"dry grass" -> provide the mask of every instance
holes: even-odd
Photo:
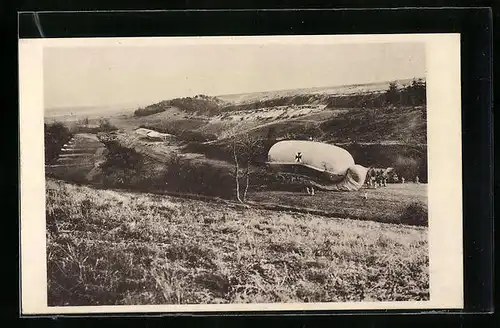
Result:
[[[356,218],[391,223],[401,223],[427,226],[428,222],[427,211],[427,184],[404,183],[406,184],[389,184],[388,186],[375,189],[363,188],[357,191],[345,192],[339,192],[317,191],[313,198],[304,192],[276,191],[269,190],[259,191],[249,193],[249,199],[257,203],[266,203],[318,210],[344,218]],[[411,209],[419,219],[408,218],[408,214],[412,214]],[[366,194],[367,198],[362,197]]]
[[[49,305],[157,304],[174,303],[251,303],[286,302],[424,300],[429,298],[427,228],[385,224],[373,222],[332,219],[297,213],[284,213],[160,196],[100,190],[47,180],[47,220],[48,292]]]

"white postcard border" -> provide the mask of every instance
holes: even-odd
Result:
[[[379,34],[375,35],[292,36],[191,37],[117,38],[27,39],[19,39],[20,150],[20,167],[21,287],[21,314],[114,313],[137,312],[178,312],[312,310],[435,309],[459,309],[463,307],[462,207],[460,49],[460,34]],[[429,182],[428,186],[429,206],[429,224],[430,300],[419,302],[363,302],[341,303],[305,303],[177,305],[105,306],[83,306],[47,307],[47,285],[45,223],[45,192],[43,130],[44,115],[43,100],[43,47],[58,47],[159,46],[174,46],[194,44],[246,44],[250,43],[315,44],[382,43],[404,42],[420,42],[426,45],[427,118]]]

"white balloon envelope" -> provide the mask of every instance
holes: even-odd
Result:
[[[327,185],[318,185],[320,188],[330,190],[358,190],[364,183],[366,176],[367,169],[360,165],[356,165],[352,155],[346,150],[340,147],[330,144],[320,142],[301,140],[287,140],[278,142],[271,147],[268,153],[268,166],[275,170],[285,173],[308,177],[314,180],[320,180],[329,184]]]

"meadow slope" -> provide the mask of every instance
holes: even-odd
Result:
[[[327,218],[306,214],[277,212],[243,207],[228,203],[211,203],[164,196],[93,189],[48,179],[46,185],[47,197],[46,210],[47,226],[48,306],[69,305],[137,304],[238,303],[428,300],[429,291],[427,228],[374,222]]]

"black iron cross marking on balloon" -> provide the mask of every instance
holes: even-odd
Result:
[[[296,162],[301,162],[302,156],[301,152],[298,152],[295,157]]]

